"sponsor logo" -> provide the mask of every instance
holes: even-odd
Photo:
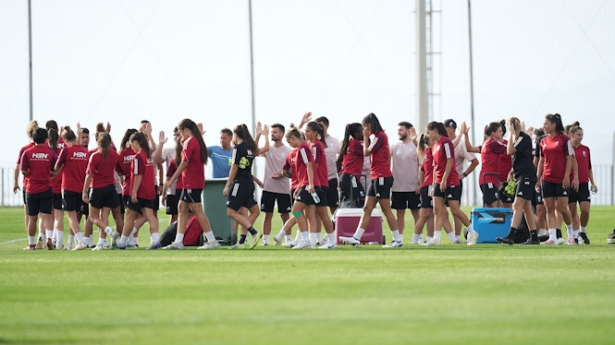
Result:
[[[521,191],[516,195],[521,196],[523,196],[523,192]]]
[[[40,153],[33,153],[32,156],[33,159],[47,159],[49,155],[50,154]]]
[[[87,153],[85,152],[74,152],[73,157],[74,158],[87,158]]]
[[[129,163],[133,161],[134,157],[135,156],[130,155],[132,156],[125,156],[124,159],[124,163]]]
[[[555,146],[558,147],[559,145],[559,141],[555,141]]]
[[[563,195],[568,195],[567,191],[563,191]]]
[[[450,199],[453,198],[452,194],[448,194],[450,195],[446,195],[448,196],[446,197]]]
[[[582,151],[582,154],[585,158],[586,156],[586,151]]]

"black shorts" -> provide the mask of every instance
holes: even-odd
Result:
[[[238,181],[236,180],[230,185],[228,199],[226,204],[228,208],[238,211],[241,207],[245,207],[249,209],[257,204],[254,195],[254,182],[250,181]]]
[[[160,187],[156,186],[156,195],[154,201],[153,209],[154,211],[158,211],[160,206],[160,195],[158,194],[159,190],[159,188]]]
[[[182,189],[180,200],[185,202],[188,203],[201,203],[202,189]]]
[[[486,183],[486,184],[479,185],[483,195],[483,204],[485,205],[489,205],[499,200],[498,186],[492,183]]]
[[[537,205],[544,205],[544,201],[542,195],[542,189],[538,191],[535,190],[534,193],[534,204],[535,208]]]
[[[26,189],[24,185],[22,192],[23,201],[24,205],[27,205],[27,194],[25,189]]]
[[[311,194],[308,190],[306,186],[299,188],[299,193],[296,199],[297,202],[300,202],[306,205],[314,205],[316,204]]]
[[[319,202],[315,204],[317,208],[318,207],[326,207],[328,206],[328,202],[327,198],[328,194],[328,188],[324,187],[315,187],[316,192],[319,198]]]
[[[81,212],[81,205],[83,204],[82,197],[82,193],[79,193],[71,191],[64,190],[63,194],[63,198],[64,210],[66,211],[70,211]]]
[[[332,179],[328,181],[328,189],[324,190],[326,191],[327,206],[332,207],[338,207],[339,205],[338,183],[338,179],[336,178],[337,179]]]
[[[81,199],[81,204],[79,210],[78,208],[77,212],[85,216],[86,218],[89,217],[89,203],[86,203],[82,201],[82,198],[80,193],[79,196],[80,201]],[[88,189],[88,194],[90,193],[90,189]]]
[[[431,184],[430,186],[424,187],[421,188],[420,193],[421,204],[421,208],[429,209],[433,208],[433,200],[431,196],[429,194],[429,189],[431,188]]]
[[[589,185],[588,183],[580,183],[579,186],[578,192],[571,188],[568,189],[569,199],[568,203],[570,204],[572,203],[591,202],[591,196],[590,192]]]
[[[365,195],[364,188],[360,180],[360,175],[356,175],[342,174],[340,178],[339,185],[339,192],[342,202],[349,200],[356,206],[364,204]]]
[[[56,210],[63,210],[63,201],[62,194],[55,194],[54,192],[53,197],[53,209]]]
[[[528,200],[532,200],[535,196],[535,186],[536,182],[535,178],[529,177],[524,177],[522,176],[515,180],[516,186],[515,197],[519,197]]]
[[[112,208],[115,199],[117,194],[114,185],[110,185],[105,187],[99,188],[94,188],[90,189],[89,196],[90,205],[95,208],[99,209],[106,208]]]
[[[392,192],[391,199],[391,208],[393,209],[400,210],[409,209],[413,210],[421,208],[421,203],[420,196],[415,192]]]
[[[372,197],[376,197],[378,199],[390,199],[390,192],[394,181],[393,177],[378,177],[380,178],[373,179],[370,183],[368,189],[367,195]]]
[[[123,203],[121,194],[117,193],[117,191],[115,191],[115,195],[113,199],[111,208],[114,209],[118,207],[122,207]]]
[[[292,210],[292,205],[293,205],[295,201],[295,197],[294,197],[296,189],[291,189],[289,194],[291,201],[291,208]]]
[[[181,190],[177,190],[176,189],[175,194],[169,194],[167,195],[166,208],[166,214],[170,215],[174,215],[178,214],[178,207],[180,196]]]
[[[291,198],[289,194],[283,194],[264,191],[263,190],[261,198],[261,211],[267,213],[273,213],[277,201],[277,207],[279,213],[287,213],[291,211]]]
[[[554,183],[547,181],[543,180],[542,183],[542,192],[543,198],[558,197],[568,197],[568,191],[562,188],[562,184]]]
[[[53,195],[52,188],[50,188],[47,191],[39,193],[31,194],[27,193],[27,210],[28,216],[36,216],[40,213],[47,214],[51,214],[52,210],[53,202]]]
[[[143,214],[143,208],[149,208],[153,210],[154,206],[154,200],[148,200],[140,198],[137,198],[137,203],[133,203],[129,198],[128,206],[127,204],[127,209],[135,211],[139,213]]]
[[[439,197],[443,198],[447,200],[458,201],[461,199],[461,190],[460,186],[447,186],[447,187],[444,193],[440,190],[440,184],[435,184],[434,191],[434,197]]]

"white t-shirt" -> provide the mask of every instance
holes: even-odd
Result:
[[[341,148],[339,140],[329,135],[325,139],[327,146],[324,150],[327,162],[328,174],[328,180],[336,179],[338,178],[338,174],[336,162],[337,160],[337,156]]]
[[[162,153],[162,158],[163,162],[162,164],[164,169],[168,169],[168,165],[170,161],[172,161],[175,157],[175,147],[164,147]],[[166,193],[169,195],[174,195],[175,193],[177,181],[176,179],[170,186]]]
[[[459,174],[461,178],[464,171],[464,164],[467,159],[468,163],[477,158],[475,154],[467,151],[465,144],[465,140],[462,139],[454,150],[456,163],[456,170],[458,174]]]
[[[405,143],[402,141],[394,143],[391,147],[391,169],[394,179],[393,185],[391,190],[394,192],[415,192],[418,185],[419,165],[416,145],[411,141]]]
[[[288,155],[292,149],[285,145],[276,148],[274,145],[270,145],[269,151],[267,151],[264,155],[266,162],[265,166],[264,181],[263,179],[264,186],[263,191],[281,194],[288,194],[290,190],[290,179],[285,177],[280,179],[273,179],[272,176],[281,172],[285,164]]]

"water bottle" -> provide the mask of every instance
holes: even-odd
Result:
[[[316,191],[313,191],[311,194],[311,195],[313,199],[316,204],[320,203],[320,198],[318,196]]]
[[[591,192],[594,194],[598,193],[597,192],[597,187],[596,185],[592,185],[591,188]]]

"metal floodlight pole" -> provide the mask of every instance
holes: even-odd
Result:
[[[251,108],[252,112],[251,116],[252,124],[252,129],[254,129],[256,124],[255,113],[255,98],[254,75],[254,69],[253,46],[253,38],[252,15],[252,1],[248,0],[249,12],[249,31],[250,53],[250,62],[251,84]]]
[[[32,37],[31,14],[31,0],[28,0],[28,35],[29,57],[29,120],[32,121],[33,119],[33,79],[32,56]]]
[[[426,7],[425,0],[416,0],[416,35],[417,73],[417,112],[416,116],[417,120],[417,126],[422,132],[430,120],[429,119],[427,73],[426,28]]]
[[[476,143],[475,133],[476,133],[475,119],[474,108],[474,94],[473,71],[473,58],[472,35],[472,30],[471,7],[471,0],[468,0],[468,24],[469,46],[469,63],[470,85],[470,112],[471,118],[470,122],[472,143]],[[477,199],[477,195],[476,186],[474,186],[473,191],[473,203],[476,204]]]

